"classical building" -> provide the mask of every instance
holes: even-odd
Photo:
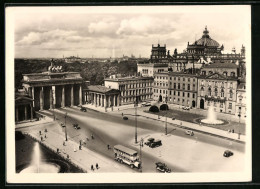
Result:
[[[83,80],[79,72],[62,72],[62,67],[56,67],[52,65],[48,68],[49,71],[41,73],[23,74],[22,84],[26,92],[33,100],[33,107],[36,111],[45,109],[49,109],[63,107],[67,106],[80,105],[82,104],[82,86]]]
[[[237,98],[236,105],[236,116],[240,118],[241,119],[245,119],[246,117],[246,83],[240,83],[237,88],[237,94],[236,92],[237,97],[235,98]]]
[[[35,114],[33,106],[33,100],[29,95],[25,94],[16,93],[15,96],[15,120],[16,124],[18,122],[30,120],[33,120],[35,116]]]
[[[135,102],[137,97],[138,97],[139,101],[144,101],[153,99],[152,98],[152,90],[153,78],[151,77],[134,76],[132,77],[122,77],[117,75],[113,75],[103,81],[105,81],[105,87],[112,89],[116,89],[120,91],[121,93],[121,104],[131,104]]]
[[[168,70],[167,72],[155,73],[154,77],[153,90],[153,100],[160,102],[165,102],[167,101],[168,89],[168,74],[169,76]]]
[[[157,73],[164,72],[168,71],[168,64],[162,64],[154,63],[151,63],[147,64],[137,64],[137,70],[138,74],[139,74],[144,77],[154,77],[154,74]]]
[[[107,88],[107,87],[99,85],[91,85],[86,89],[84,89],[84,92],[86,96],[86,102],[89,103],[90,103],[96,107],[110,108],[121,105],[120,98],[120,91],[116,89]]]
[[[182,72],[166,72],[164,73],[157,73],[155,76],[154,81],[153,92],[154,92],[153,96],[154,100],[176,104],[184,106],[196,107],[197,101],[196,103],[197,97],[197,75],[184,73]]]
[[[151,55],[150,58],[150,62],[153,63],[166,63],[170,62],[171,56],[170,57],[170,52],[169,49],[167,53],[166,54],[167,49],[166,51],[166,45],[162,46],[159,44],[156,46],[152,45]]]
[[[201,70],[201,74],[198,79],[198,97],[197,101],[198,101],[197,107],[203,109],[208,109],[209,106],[214,106],[216,112],[223,112],[233,114],[235,114],[236,110],[236,99],[237,83],[238,79],[237,74],[237,70],[238,66],[233,63],[215,63],[210,65],[206,66]]]

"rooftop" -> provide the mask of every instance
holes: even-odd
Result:
[[[89,87],[88,85],[88,90],[102,93],[105,93],[113,90],[114,91],[118,91],[118,90],[105,87],[106,86],[98,85],[90,85]]]
[[[234,63],[213,63],[209,65],[205,65],[204,69],[205,68],[238,68],[238,66]]]
[[[144,66],[157,67],[168,67],[168,64],[160,63],[162,64],[158,63],[149,63],[145,64],[139,64],[137,65]]]
[[[136,80],[149,80],[154,78],[150,77],[135,76],[130,77],[132,76],[128,77],[124,77],[110,78],[103,79],[106,81],[130,81],[133,80],[131,81]]]

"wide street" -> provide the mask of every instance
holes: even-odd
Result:
[[[194,136],[185,135],[185,129],[177,128],[170,124],[168,124],[168,136],[164,134],[165,130],[164,123],[138,116],[138,141],[142,138],[146,141],[148,137],[153,137],[157,139],[161,139],[163,145],[154,149],[150,148],[145,145],[142,149],[142,158],[143,172],[156,172],[155,163],[159,161],[166,163],[174,172],[201,172],[242,171],[245,159],[244,156],[244,152],[245,144],[234,142],[228,140],[197,132],[196,131]],[[86,112],[82,112],[76,107],[72,108],[55,109],[55,115],[58,119],[58,122],[65,122],[65,112],[69,113],[66,119],[67,131],[69,140],[73,140],[79,143],[80,139],[86,141],[86,147],[102,155],[113,159],[114,155],[112,150],[107,149],[108,144],[112,147],[117,144],[121,144],[137,150],[139,154],[140,146],[134,142],[135,130],[135,124],[134,109],[128,110],[128,116],[129,120],[123,120],[121,111],[110,113],[101,113],[93,110],[89,110]],[[223,152],[227,149],[234,151],[234,156],[227,158],[223,157]],[[44,111],[40,113],[50,116],[54,113],[51,111]],[[73,128],[72,124],[78,123],[81,129],[77,130]],[[91,140],[91,134],[93,134],[95,139]],[[129,166],[129,172],[132,171]]]

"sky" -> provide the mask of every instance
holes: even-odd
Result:
[[[83,58],[87,58],[91,57],[98,58],[130,56],[132,54],[137,57],[150,57],[152,44],[166,44],[167,49],[173,54],[175,47],[180,53],[186,48],[188,42],[192,43],[197,39],[201,38],[205,25],[208,28],[210,37],[225,46],[225,52],[230,52],[234,46],[239,53],[243,43],[247,47],[250,34],[250,6],[153,6],[139,7],[133,6],[111,7],[93,7],[15,7],[7,8],[7,21],[13,23],[14,42],[14,56],[17,58],[59,58],[71,56],[78,56]]]

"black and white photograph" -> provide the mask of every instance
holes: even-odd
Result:
[[[252,164],[251,155],[252,136],[251,131],[251,48],[251,7],[247,5],[170,5],[166,6],[6,6],[6,105],[6,150],[7,182],[12,183],[163,183],[216,182],[242,182],[251,181]]]

